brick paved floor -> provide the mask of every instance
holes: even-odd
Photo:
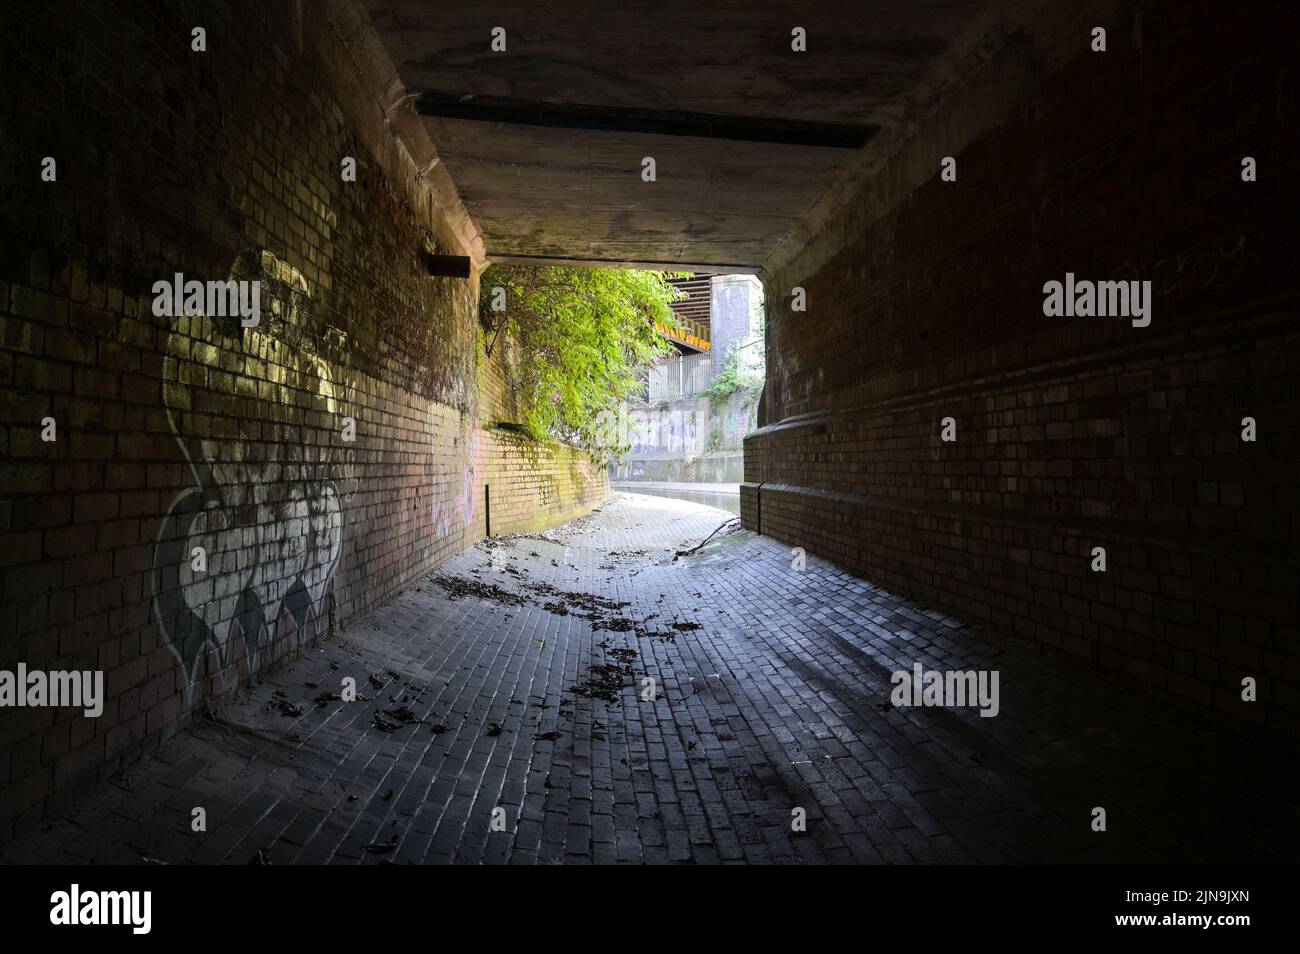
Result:
[[[619,494],[598,513],[544,535],[486,541],[453,559],[422,584],[198,721],[124,776],[90,793],[69,811],[0,850],[4,861],[363,863],[397,862],[911,862],[1294,861],[1299,829],[1292,757],[1248,730],[1203,722],[1196,711],[1118,687],[1073,667],[990,639],[810,557],[805,572],[793,571],[788,547],[743,531],[722,533],[696,554],[673,560],[675,550],[697,543],[728,518],[717,510],[668,499]],[[890,673],[919,661],[928,669],[998,669],[1001,714],[984,720],[975,709],[889,708]],[[451,595],[434,576],[481,580],[523,600]],[[544,587],[631,603],[625,610],[594,610],[616,629],[594,629],[584,603]],[[610,666],[625,666],[611,702],[574,693]],[[369,700],[314,702],[350,675]],[[194,806],[207,810],[207,833],[189,831]],[[1092,807],[1106,808],[1108,831],[1090,831]],[[791,832],[794,808],[807,810],[807,832]],[[646,675],[658,682],[655,702],[639,698]],[[505,831],[489,830],[497,806],[505,809]],[[281,700],[303,709],[298,718],[279,712]]]

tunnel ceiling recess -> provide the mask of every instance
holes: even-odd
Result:
[[[493,259],[691,266],[718,271],[754,271],[833,183],[872,135],[900,117],[919,78],[973,17],[976,2],[873,2],[834,4],[667,3],[579,4],[449,4],[410,0],[365,0],[370,17]],[[806,30],[806,52],[792,50],[796,26]],[[504,53],[491,49],[497,27],[504,29]],[[655,181],[644,181],[644,158],[653,157]]]

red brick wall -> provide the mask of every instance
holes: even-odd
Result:
[[[223,5],[187,3],[123,4],[39,4],[0,13],[0,179],[7,183],[0,218],[0,666],[105,671],[107,707],[97,720],[69,708],[0,709],[0,836],[37,818],[48,800],[139,755],[200,705],[389,597],[484,533],[483,486],[493,484],[494,533],[562,519],[589,508],[608,492],[602,471],[571,450],[538,446],[487,426],[503,419],[509,393],[500,368],[484,359],[477,335],[477,282],[430,278],[417,261],[421,249],[463,253],[448,196],[418,174],[317,4],[242,1]],[[192,279],[262,280],[262,323],[247,330],[231,319],[154,317],[152,283],[178,271]],[[193,26],[207,28],[208,52],[189,49]],[[57,181],[40,182],[41,158],[57,158]],[[340,160],[357,158],[358,182],[342,182]],[[207,571],[189,570],[194,546],[206,551]],[[41,420],[55,418],[57,441],[41,441]],[[345,418],[355,420],[356,441],[343,441]]]
[[[1300,121],[1291,44],[1298,24],[1293,5],[1151,4],[1047,5],[1041,18],[1000,38],[926,122],[891,143],[879,169],[804,248],[767,274],[769,375],[763,428],[746,441],[745,522],[897,589],[1134,680],[1300,734],[1298,501],[1300,446],[1295,219]],[[1151,326],[1137,329],[1124,320],[1044,318],[1042,284],[1071,271],[1081,278],[1152,280],[1155,300]],[[1260,679],[1260,703],[1240,702],[1242,677]],[[1090,28],[1108,27],[1108,53],[1089,51]],[[1241,182],[1241,157],[1258,159],[1259,182]],[[1088,569],[1093,546],[1107,548],[1108,572]],[[939,181],[940,159],[957,158],[957,182]],[[1258,442],[1239,440],[1245,416],[1258,419]],[[789,310],[794,286],[807,289],[807,312]],[[944,416],[957,420],[957,442],[938,439]]]

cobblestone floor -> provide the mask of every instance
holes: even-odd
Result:
[[[366,619],[283,667],[168,742],[158,754],[0,852],[7,862],[376,863],[439,862],[1104,862],[1295,861],[1300,826],[1292,756],[1247,730],[1203,721],[1196,711],[1111,684],[1078,669],[970,630],[810,557],[803,573],[792,570],[789,547],[741,530],[723,531],[694,554],[673,559],[727,521],[728,514],[682,501],[620,493],[596,514],[545,534],[481,542]],[[1001,713],[981,719],[976,709],[890,708],[890,673],[919,662],[927,669],[998,669]],[[366,700],[315,702],[352,675]],[[1094,805],[1107,809],[1107,832],[1090,830]],[[189,830],[195,806],[206,809],[207,833]],[[793,811],[806,811],[807,832],[792,832]],[[640,699],[645,677],[656,680],[655,701]],[[504,831],[491,830],[495,808],[504,808]],[[474,583],[498,587],[473,595]]]

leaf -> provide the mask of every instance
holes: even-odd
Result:
[[[492,337],[484,348],[494,348],[504,335],[512,344],[500,352],[503,362],[513,353],[507,369],[519,401],[519,417],[529,435],[539,440],[559,439],[585,448],[597,456],[617,456],[625,450],[614,410],[641,389],[640,371],[671,348],[654,326],[654,321],[677,324],[669,304],[681,295],[666,279],[680,274],[653,271],[547,266],[494,265],[481,277],[481,316]],[[507,290],[507,309],[504,315],[491,312],[492,289],[499,286]]]

